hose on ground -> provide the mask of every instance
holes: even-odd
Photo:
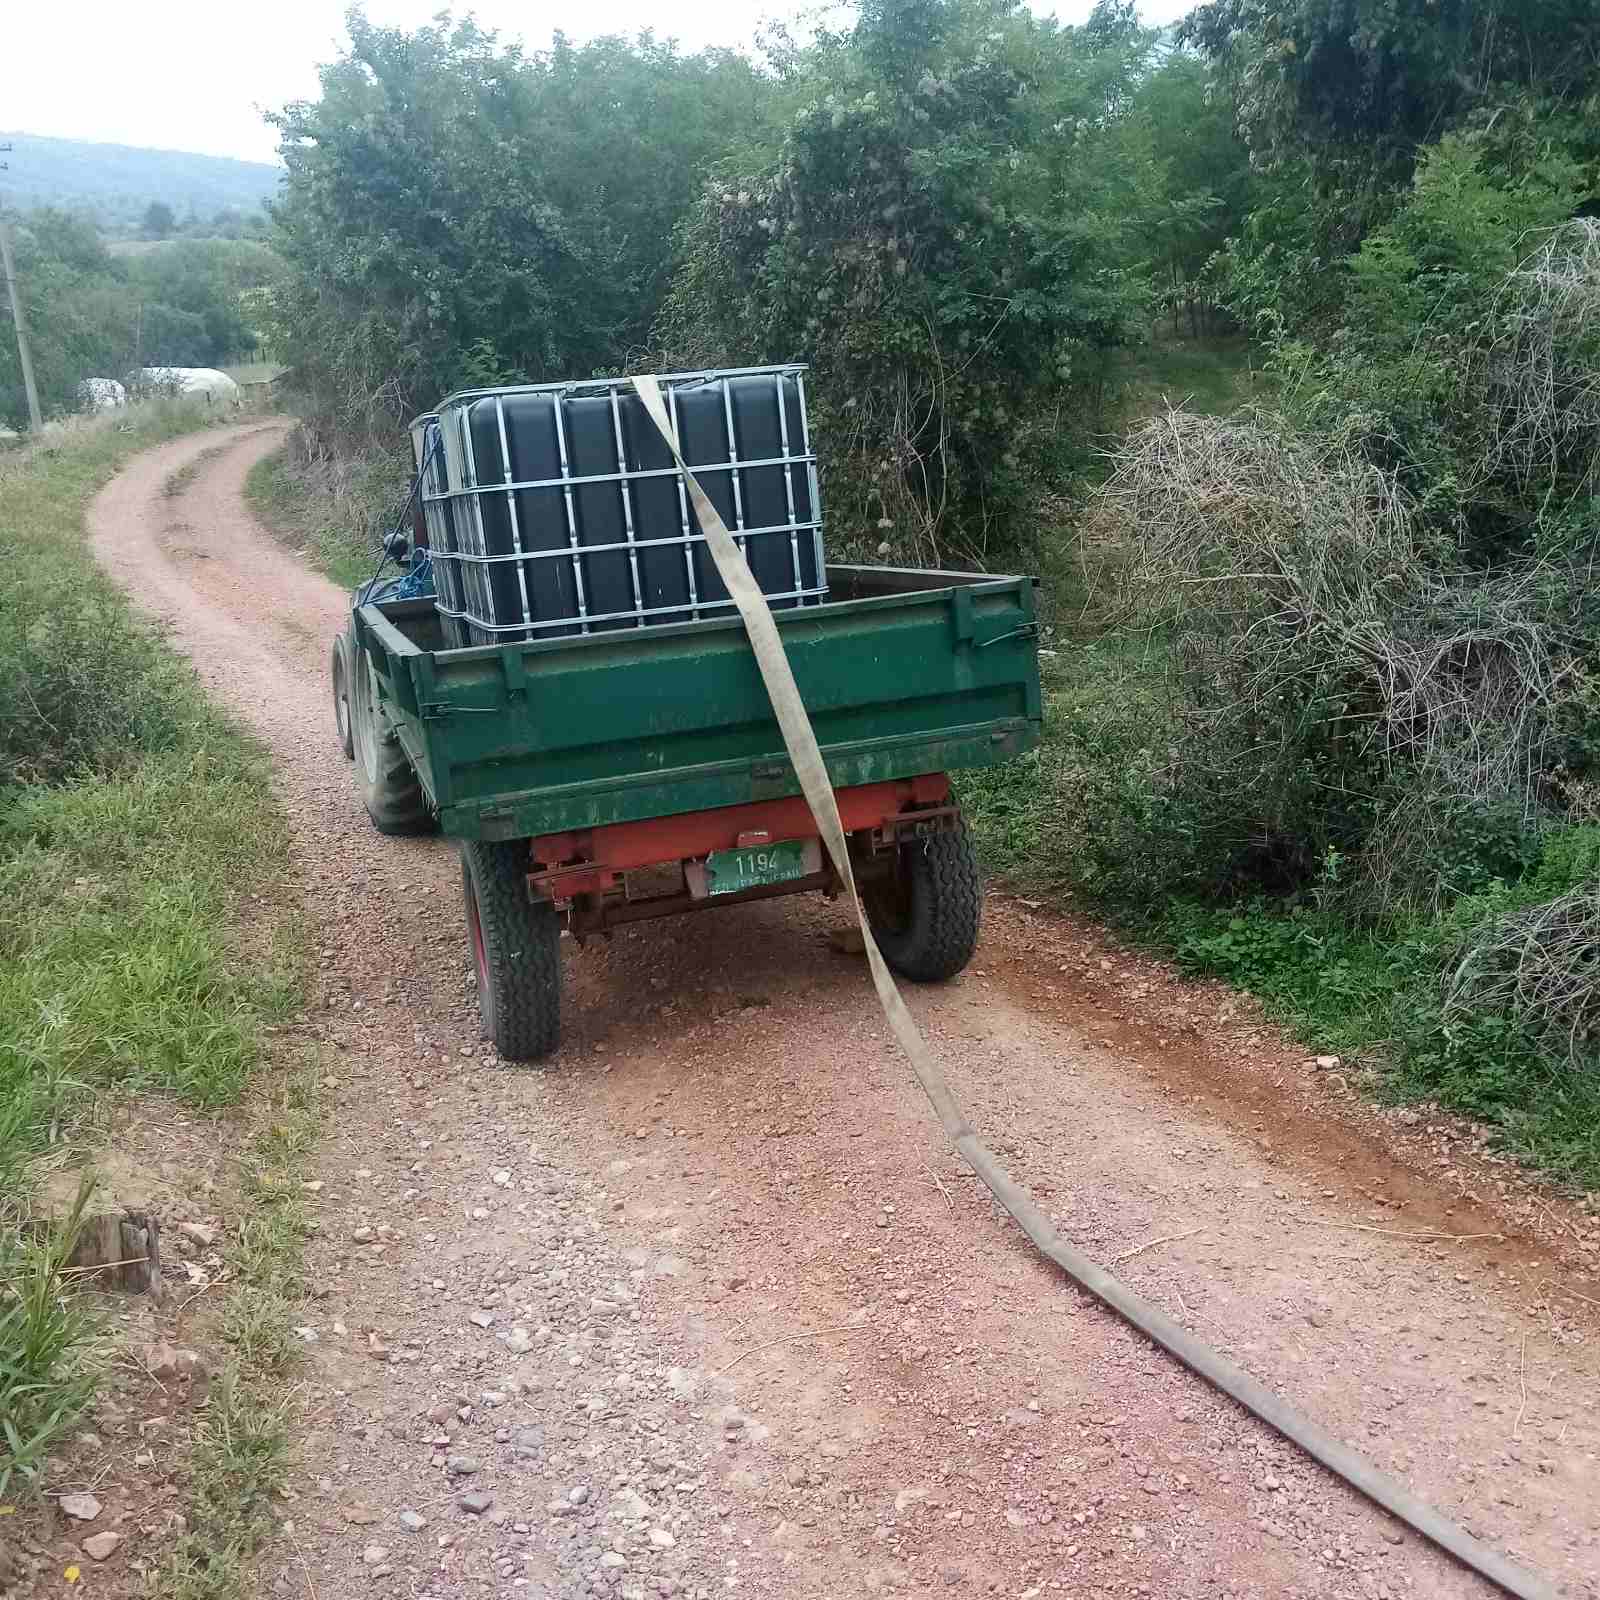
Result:
[[[1519,1600],[1556,1600],[1556,1590],[1477,1539],[1186,1330],[1061,1239],[1031,1198],[1005,1171],[973,1130],[908,1010],[878,948],[855,885],[846,838],[825,764],[768,603],[721,517],[684,460],[655,376],[639,376],[630,380],[675,459],[716,566],[741,614],[800,786],[857,915],[875,989],[889,1023],[952,1144],[1037,1249],[1081,1287],[1172,1356],[1298,1446],[1320,1464],[1449,1554]]]

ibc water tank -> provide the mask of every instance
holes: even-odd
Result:
[[[549,638],[726,616],[733,610],[665,441],[625,378],[471,391],[452,396],[412,425],[414,448],[423,472],[423,498],[447,638],[459,645]],[[815,456],[811,450],[801,367],[774,367],[669,375],[660,380],[685,458],[726,523],[774,609],[820,603],[827,595]]]

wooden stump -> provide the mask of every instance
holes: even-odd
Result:
[[[96,1286],[131,1293],[146,1293],[159,1302],[165,1293],[160,1260],[160,1224],[153,1212],[131,1209],[118,1214],[96,1214],[83,1217],[75,1247],[65,1266],[84,1278],[92,1278]]]

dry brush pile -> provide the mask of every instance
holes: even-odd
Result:
[[[1408,851],[1427,851],[1429,830],[1446,830],[1463,810],[1513,809],[1530,826],[1559,806],[1563,714],[1584,678],[1586,640],[1570,563],[1530,558],[1489,574],[1464,570],[1436,548],[1394,480],[1338,439],[1306,441],[1277,418],[1249,414],[1223,419],[1169,411],[1131,435],[1100,498],[1130,535],[1125,598],[1144,625],[1168,630],[1175,646],[1174,710],[1184,731],[1173,760],[1199,764],[1206,786],[1255,797],[1255,827],[1262,840],[1294,767],[1315,756],[1327,807],[1388,844],[1368,857],[1369,883],[1386,900],[1406,887],[1390,855],[1399,832]],[[1282,824],[1341,849],[1355,838],[1285,813]]]
[[[1169,411],[1131,434],[1099,496],[1100,522],[1121,528],[1126,622],[1167,642],[1169,741],[1160,777],[1164,815],[1180,819],[1195,853],[1215,866],[1212,889],[1312,891],[1379,925],[1434,915],[1464,894],[1491,890],[1483,915],[1456,934],[1442,981],[1446,1016],[1489,1011],[1513,1020],[1552,1058],[1595,1063],[1600,1042],[1600,862],[1597,852],[1537,901],[1500,886],[1525,878],[1552,837],[1595,828],[1593,776],[1600,754],[1595,500],[1600,480],[1600,227],[1586,222],[1558,231],[1505,284],[1498,332],[1462,376],[1488,395],[1483,481],[1511,478],[1550,505],[1560,500],[1577,535],[1541,549],[1536,539],[1496,562],[1473,564],[1353,437],[1307,437],[1282,417],[1249,412],[1222,419]]]
[[[1600,492],[1600,219],[1577,218],[1550,232],[1506,280],[1490,323],[1493,333],[1475,354],[1472,363],[1491,393],[1492,425],[1484,462],[1486,473],[1509,472],[1523,490],[1542,494],[1545,488],[1566,482],[1581,495]]]

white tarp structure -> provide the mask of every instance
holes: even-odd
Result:
[[[123,384],[113,379],[93,377],[81,380],[77,386],[76,395],[79,411],[89,415],[124,407],[128,401],[127,391]]]
[[[138,376],[141,383],[159,391],[201,397],[213,404],[238,406],[242,399],[239,385],[223,372],[213,369],[170,367],[146,367],[140,369]]]

